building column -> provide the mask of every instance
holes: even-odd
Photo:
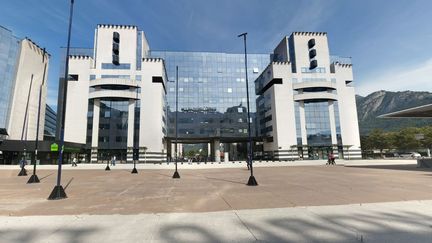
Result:
[[[133,157],[134,139],[134,128],[135,122],[134,124],[135,114],[135,108],[136,100],[129,99],[128,112],[128,123],[127,142],[127,152],[126,161],[132,163],[133,161]]]
[[[169,139],[166,140],[167,146],[166,144],[167,150],[167,155],[168,161],[172,161],[173,156],[172,155],[172,141]]]
[[[328,101],[329,114],[329,118],[331,134],[331,140],[333,153],[335,156],[335,158],[339,158],[338,153],[337,143],[337,139],[336,124],[335,119],[334,102],[332,101]]]
[[[300,101],[299,104],[300,125],[301,130],[302,144],[303,146],[307,146],[307,135],[306,124],[306,120],[304,106],[304,101]],[[308,154],[307,147],[303,147],[303,159],[308,159]]]
[[[93,116],[92,135],[91,151],[91,155],[90,162],[93,163],[97,163],[98,149],[99,126],[100,110],[100,101],[99,99],[95,99],[94,101]]]
[[[214,158],[215,162],[221,162],[220,153],[220,141],[219,139],[215,139],[211,142],[213,142],[213,150]]]
[[[212,154],[213,148],[211,141],[210,143],[207,143],[207,156],[208,158],[212,158]]]
[[[231,143],[224,143],[224,162],[229,162],[230,154],[230,149],[231,151],[230,144]]]

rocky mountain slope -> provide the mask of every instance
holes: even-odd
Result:
[[[387,131],[396,131],[406,127],[413,126],[417,127],[421,126],[432,125],[432,119],[411,119],[407,118],[399,119],[387,119],[377,118],[377,116],[387,113],[401,110],[409,108],[432,103],[432,93],[428,92],[416,92],[412,91],[394,92],[381,90],[370,94],[365,97],[356,95],[358,117],[359,121],[360,132],[363,136],[375,128]]]

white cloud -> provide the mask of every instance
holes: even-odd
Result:
[[[365,79],[360,81],[357,85],[356,89],[356,93],[362,95],[367,95],[371,93],[379,90],[396,91],[403,91],[407,90],[416,91],[428,91],[432,92],[432,57],[431,59],[410,67],[402,67],[394,68],[384,72],[370,75]]]

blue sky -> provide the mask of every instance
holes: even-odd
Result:
[[[356,92],[362,96],[381,89],[396,91],[409,90],[432,91],[432,50],[429,45],[432,41],[432,28],[430,24],[432,0],[365,0],[359,1],[335,0],[169,0],[75,0],[72,47],[93,47],[94,30],[97,24],[102,23],[136,25],[145,32],[152,50],[172,50],[242,52],[242,43],[237,34],[248,31],[248,50],[252,53],[270,53],[282,38],[294,31],[323,31],[328,33],[331,53],[336,55],[353,57]],[[49,71],[49,104],[56,106],[60,59],[60,47],[66,45],[69,0],[2,0],[0,11],[0,25],[12,30],[16,36],[30,38],[41,46],[46,48],[52,56]]]

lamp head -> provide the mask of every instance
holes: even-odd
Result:
[[[241,34],[239,34],[238,37],[245,36],[247,35],[247,32]]]

